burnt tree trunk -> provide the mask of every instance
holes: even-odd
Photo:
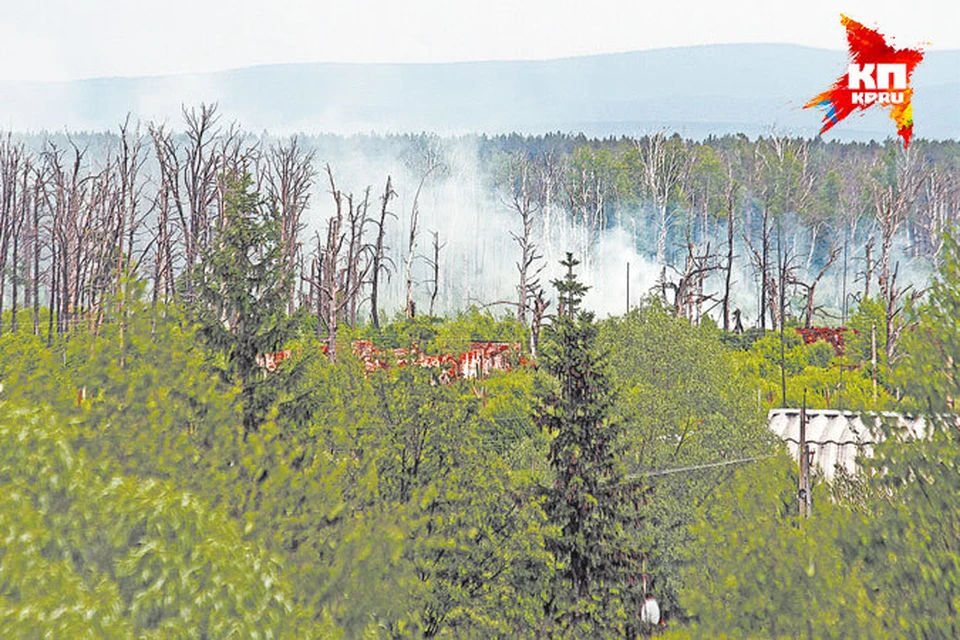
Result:
[[[431,317],[434,315],[435,303],[438,294],[439,286],[439,267],[440,251],[446,244],[439,244],[439,231],[432,231],[432,257],[428,262],[432,270],[431,289],[430,304],[428,313]]]
[[[392,186],[391,177],[388,175],[381,201],[380,215],[377,221],[377,233],[372,255],[370,300],[371,304],[371,321],[374,328],[379,331],[380,327],[379,318],[379,286],[381,272],[390,273],[387,269],[388,259],[385,255],[385,248],[384,242],[386,217],[393,214],[388,211],[389,201],[397,195]]]
[[[733,178],[732,168],[729,175],[725,196],[727,209],[727,248],[724,279],[724,293],[722,306],[724,331],[730,331],[730,303],[732,280],[732,271],[734,259],[734,202],[737,185]]]
[[[515,156],[511,164],[510,180],[511,186],[511,206],[521,219],[521,230],[519,234],[511,232],[511,236],[521,250],[520,260],[516,263],[519,279],[517,290],[518,297],[517,310],[517,320],[525,326],[531,297],[539,285],[538,276],[542,268],[536,268],[536,262],[542,259],[533,238],[535,218],[542,206],[542,190],[534,178],[531,164],[525,157]]]

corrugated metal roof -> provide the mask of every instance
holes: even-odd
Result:
[[[866,455],[872,455],[872,445],[880,440],[872,428],[882,420],[895,420],[914,437],[922,436],[926,430],[923,417],[912,417],[890,412],[870,414],[833,410],[807,410],[806,440],[813,457],[812,462],[822,475],[830,482],[835,477],[837,466],[852,474],[856,471],[856,457],[861,451]],[[799,461],[800,408],[771,409],[768,415],[768,428],[786,443],[788,450],[795,460]]]

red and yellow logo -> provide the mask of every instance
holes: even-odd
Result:
[[[903,139],[905,148],[909,146],[913,128],[913,117],[911,101],[913,91],[910,85],[913,71],[924,57],[920,49],[896,49],[888,44],[883,34],[841,14],[841,22],[847,31],[848,46],[851,58],[847,74],[841,77],[827,90],[818,95],[805,104],[804,108],[819,107],[825,110],[821,132],[824,133],[856,110],[864,110],[877,105],[890,109],[890,116],[896,124],[898,135]]]

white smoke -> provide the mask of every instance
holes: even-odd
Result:
[[[510,233],[520,234],[522,221],[493,183],[488,167],[481,163],[476,137],[444,138],[441,142],[448,171],[440,178],[426,180],[419,201],[420,220],[414,271],[416,308],[426,313],[432,288],[432,271],[427,261],[432,257],[432,232],[438,232],[441,245],[439,283],[435,312],[450,314],[476,306],[498,313],[515,313],[518,296],[520,247]],[[627,305],[627,263],[630,267],[630,299],[633,307],[655,284],[660,271],[637,251],[633,233],[623,228],[609,228],[594,236],[574,223],[554,205],[549,214],[550,226],[546,229],[539,228],[534,238],[541,259],[535,265],[547,299],[556,297],[551,281],[563,278],[564,268],[559,264],[569,250],[581,263],[577,270],[578,278],[591,288],[585,299],[585,306],[599,315],[624,313]],[[387,245],[395,267],[389,281],[383,283],[380,293],[383,308],[389,315],[403,308],[405,295],[404,261],[408,251],[411,210],[420,175],[408,167],[401,156],[403,145],[397,145],[395,155],[363,153],[364,139],[351,137],[336,151],[318,150],[317,167],[330,163],[339,188],[359,198],[366,187],[371,186],[371,212],[377,211],[387,174],[391,176],[397,196],[389,208],[397,217],[388,221]],[[316,230],[323,232],[334,208],[325,176],[319,174],[312,207],[307,216],[310,236]]]

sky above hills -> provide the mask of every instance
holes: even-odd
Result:
[[[955,0],[795,0],[790,2],[679,0],[651,3],[634,0],[406,0],[398,1],[348,0],[177,0],[132,2],[128,0],[3,0],[0,24],[0,79],[45,81],[103,77],[198,73],[266,64],[308,62],[440,62],[482,60],[537,60],[589,54],[720,43],[788,43],[838,50],[846,48],[839,15],[842,11],[869,26],[877,26],[901,47],[921,45],[928,50],[960,49],[960,3]]]
[[[267,130],[278,135],[297,133],[390,133],[432,131],[440,134],[582,132],[590,136],[637,135],[664,130],[695,138],[729,133],[764,134],[774,128],[782,134],[815,136],[821,125],[821,113],[801,108],[845,68],[846,53],[787,44],[707,45],[537,61],[400,64],[303,63],[253,67],[231,71],[144,78],[106,78],[64,82],[0,82],[0,128],[16,131],[112,131],[129,115],[135,120],[180,126],[183,106],[218,103],[221,115],[251,131]],[[917,137],[960,139],[960,51],[930,51],[914,77],[914,112]],[[874,109],[860,117],[849,118],[826,134],[828,139],[883,140],[896,131],[885,110]]]

